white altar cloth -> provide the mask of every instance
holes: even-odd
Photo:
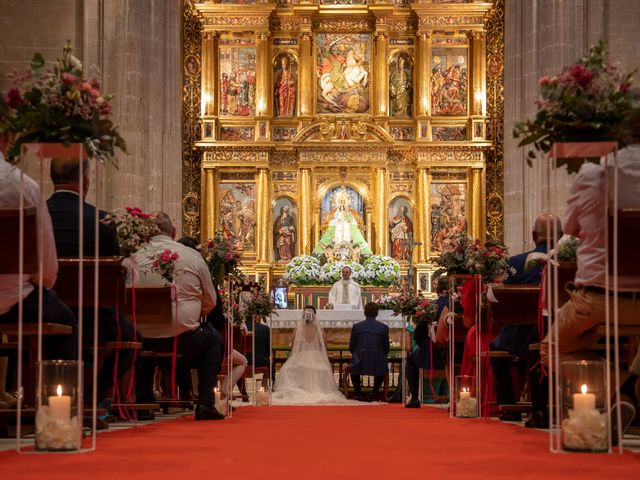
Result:
[[[322,328],[339,328],[350,329],[356,323],[365,319],[364,310],[318,310],[316,315]],[[302,315],[302,310],[285,309],[281,309],[277,311],[277,316],[274,314],[271,319],[271,324],[274,329],[287,328],[295,328]],[[393,316],[393,310],[380,310],[376,319],[392,328],[402,328],[402,316]]]

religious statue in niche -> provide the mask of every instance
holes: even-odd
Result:
[[[412,86],[411,61],[408,55],[402,53],[397,55],[391,63],[393,70],[389,78],[389,93],[390,115],[394,117],[409,117],[412,113]]]
[[[283,198],[278,200],[274,206],[274,218],[276,218],[273,226],[274,248],[274,259],[277,261],[290,261],[295,255],[296,231],[295,223],[295,219],[292,212],[293,208],[292,202],[289,199]]]
[[[282,54],[277,60],[274,75],[274,88],[275,110],[277,117],[291,117],[295,116],[297,85],[296,64],[291,59],[288,54]]]
[[[410,242],[413,236],[413,222],[409,215],[410,207],[408,200],[404,198],[399,198],[391,205],[390,210],[395,209],[395,215],[391,217],[389,222],[391,249],[391,256],[397,260],[409,260],[411,252],[411,247]]]
[[[322,207],[325,229],[318,244],[312,253],[326,255],[328,261],[340,259],[345,260],[349,259],[353,260],[361,255],[372,254],[369,246],[359,228],[359,222],[362,218],[362,214],[359,210],[364,208],[361,196],[351,189],[346,187],[340,187],[328,192],[323,200]]]
[[[467,95],[468,87],[467,52],[466,48],[433,48],[432,53],[431,99],[432,115],[445,115],[449,116],[466,115],[467,111]]]
[[[225,238],[233,242],[237,249],[251,251],[255,251],[255,228],[256,224],[255,215],[255,184],[252,182],[239,182],[237,183],[225,183],[220,185],[219,193],[220,197],[220,220],[223,234]]]
[[[466,216],[465,211],[466,203],[466,184],[461,182],[459,183],[433,183],[430,190],[431,206],[430,218],[431,228],[430,236],[431,238],[431,250],[435,252],[441,252],[444,241],[461,233],[466,227]]]
[[[371,34],[337,34],[321,33],[316,36],[317,52],[317,67],[316,71],[318,80],[317,113],[365,113],[369,111],[369,74]]]

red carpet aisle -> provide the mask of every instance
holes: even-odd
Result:
[[[280,407],[239,409],[231,421],[197,423],[188,418],[99,435],[97,453],[77,455],[18,455],[12,452],[0,453],[0,479],[51,480],[132,478],[154,480],[182,478],[192,480],[218,478],[230,474],[234,478],[273,479],[389,479],[406,478],[479,479],[575,479],[640,478],[640,454],[614,455],[578,454],[553,455],[547,452],[548,438],[544,433],[498,422],[450,420],[446,412],[431,408],[407,411],[396,405],[360,407]]]

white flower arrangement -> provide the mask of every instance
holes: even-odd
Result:
[[[341,277],[342,269],[346,266],[350,267],[352,272],[351,279],[357,282],[366,284],[366,276],[364,267],[358,263],[351,261],[336,261],[324,264],[321,268],[320,283],[325,284],[332,284],[338,281]]]
[[[388,287],[400,281],[400,267],[397,261],[390,257],[378,255],[374,255],[367,258],[364,264],[366,283],[377,286]]]
[[[294,285],[314,285],[318,284],[321,276],[321,269],[319,260],[313,256],[309,255],[301,255],[293,258],[286,267],[286,271],[283,278],[287,282]]]

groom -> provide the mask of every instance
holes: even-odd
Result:
[[[390,350],[389,331],[388,326],[376,320],[378,312],[378,304],[370,302],[364,306],[365,320],[354,325],[351,333],[349,349],[352,354],[352,359],[349,365],[349,369],[357,400],[362,400],[360,375],[374,375],[374,384],[372,392],[365,400],[372,401],[376,399],[385,377],[388,372],[388,363],[387,356]]]

